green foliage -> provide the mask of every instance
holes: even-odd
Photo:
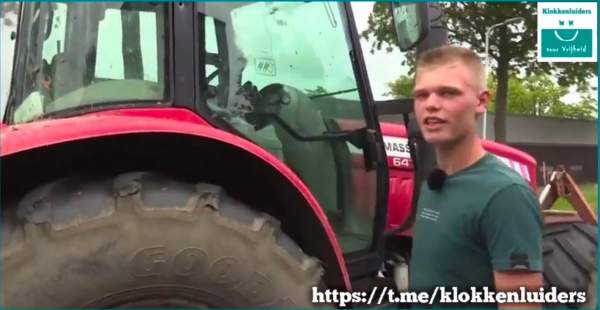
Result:
[[[508,111],[512,113],[521,114],[542,116],[547,115],[552,107],[561,104],[561,98],[568,93],[568,88],[557,85],[545,75],[537,76],[529,76],[521,79],[511,75],[508,82]],[[496,86],[497,82],[494,76],[490,76],[488,80],[488,88],[493,95],[496,92]],[[490,105],[490,110],[494,112],[496,103],[492,94],[492,101]]]
[[[542,73],[551,74],[557,77],[560,86],[578,85],[584,91],[588,86],[588,79],[596,75],[596,63],[544,63],[536,61],[537,37],[537,6],[535,2],[512,3],[494,2],[440,2],[430,4],[430,6],[439,6],[444,14],[440,16],[429,16],[433,24],[440,22],[441,26],[433,26],[448,31],[449,42],[453,44],[468,45],[482,56],[485,52],[485,33],[487,28],[510,18],[523,17],[524,21],[519,29],[511,25],[497,28],[490,34],[490,56],[496,63],[502,58],[508,59],[512,69],[523,68],[528,75]],[[368,19],[368,28],[361,35],[366,39],[374,38],[372,50],[380,50],[384,48],[388,50],[397,43],[391,15],[389,9],[389,2],[377,2],[374,6],[373,10]]]
[[[368,28],[360,35],[368,40],[372,35],[376,39],[373,43],[371,50],[372,54],[376,50],[381,50],[385,44],[386,51],[391,52],[392,47],[398,45],[395,31],[393,25],[393,20],[389,10],[389,3],[381,2],[383,3],[376,3],[373,7],[373,11],[368,18]]]
[[[579,102],[567,104],[562,99],[569,92],[567,87],[558,85],[547,75],[537,75],[520,78],[513,75],[509,78],[508,85],[508,112],[512,114],[519,114],[537,116],[545,116],[576,119],[583,119],[590,120],[597,119],[597,103],[589,91],[584,93],[581,100]],[[392,82],[388,83],[389,94],[397,98],[411,97],[414,86],[414,78],[404,75]],[[488,87],[493,96],[488,110],[494,112],[496,103],[493,95],[496,91],[496,87],[497,81],[492,74],[488,79]]]
[[[390,90],[390,91],[384,95],[391,95],[395,98],[401,98],[412,97],[412,93],[414,88],[414,78],[405,75],[401,75],[398,79],[387,84]]]
[[[558,85],[547,75],[534,75],[522,78],[511,75],[508,82],[508,112],[514,114],[520,114],[538,116],[547,116],[564,118],[593,120],[597,118],[597,102],[588,91],[583,94],[582,98],[579,102],[571,103],[565,103],[562,98],[569,93],[568,87]],[[493,75],[488,80],[488,87],[492,95],[492,101],[489,107],[489,111],[495,111],[495,107],[496,103],[493,95],[495,92],[497,83]]]
[[[549,114],[549,115],[553,116],[557,116],[565,118],[580,119],[593,120],[597,119],[597,102],[588,94],[586,94],[581,101],[574,104],[564,104],[553,106]]]

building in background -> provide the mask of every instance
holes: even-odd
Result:
[[[564,166],[572,175],[577,183],[596,183],[598,179],[598,129],[596,120],[578,120],[547,117],[516,115],[508,115],[506,127],[507,133],[507,144],[523,151],[533,156],[538,161],[538,184],[544,184],[543,173],[544,167],[548,172],[559,165]],[[489,113],[487,121],[487,139],[494,140],[494,113]]]
[[[579,120],[548,117],[531,116],[508,114],[506,128],[507,134],[507,144],[533,156],[537,162],[537,176],[538,184],[544,185],[544,171],[550,174],[555,167],[562,165],[572,175],[578,184],[598,183],[598,127],[596,120]],[[487,140],[494,140],[494,113],[489,112],[487,122]],[[381,121],[397,123],[402,123],[402,116],[382,116]],[[482,118],[479,122],[479,132],[482,133]]]

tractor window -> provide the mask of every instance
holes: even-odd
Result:
[[[164,72],[166,37],[157,35],[164,30],[166,14],[165,5],[157,4],[111,2],[107,3],[42,3],[25,7],[23,28],[20,32],[15,81],[11,91],[12,101],[10,113],[12,122],[21,123],[85,109],[91,109],[114,104],[155,103],[165,100],[166,90]]]
[[[220,82],[219,78],[217,62],[219,60],[215,60],[211,62],[206,62],[205,68],[206,76],[208,77],[213,76],[213,78],[209,79],[208,82],[209,85],[214,87],[218,86]],[[205,48],[208,55],[219,55],[219,50],[218,48],[216,35],[206,37]],[[214,25],[219,22],[209,16],[205,20],[205,25],[206,33],[216,34],[216,27],[223,27]]]
[[[95,66],[95,78],[113,79],[124,79],[125,75],[124,60],[122,50],[114,47],[123,46],[123,34],[121,30],[123,26],[121,11],[117,9],[106,10],[104,19],[99,24],[97,43],[97,54],[102,57],[98,57]],[[139,21],[140,29],[145,29],[140,34],[140,55],[142,59],[143,79],[147,81],[158,82],[157,46],[156,45],[157,27],[156,14],[148,12],[139,12]]]
[[[344,140],[303,140],[302,137],[321,137],[329,133],[362,128],[365,124],[357,83],[350,55],[351,50],[344,15],[339,4],[326,2],[298,2],[282,3],[268,2],[215,4],[208,2],[203,6],[199,17],[204,28],[205,64],[205,100],[214,117],[227,122],[240,134],[269,150],[295,171],[310,189],[327,215],[345,252],[364,250],[371,246],[375,199],[375,174],[365,170],[362,146],[356,146]]]
[[[60,53],[64,49],[65,35],[65,21],[67,17],[67,8],[66,4],[62,3],[56,3],[54,14],[51,25],[52,29],[47,39],[45,40],[43,45],[42,56],[44,63],[51,63],[53,57]]]

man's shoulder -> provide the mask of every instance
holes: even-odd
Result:
[[[503,210],[510,205],[512,211],[518,210],[517,205],[527,205],[529,209],[533,209],[537,210],[537,200],[536,195],[524,177],[499,159],[495,155],[491,154],[492,158],[489,157],[485,174],[488,176],[484,182],[488,183],[487,187],[492,189],[486,205],[486,209],[491,204],[500,204],[499,208]]]
[[[483,178],[486,182],[490,182],[495,185],[494,187],[498,188],[502,188],[507,187],[513,185],[519,185],[527,187],[529,186],[527,182],[522,175],[496,157],[497,156],[488,152],[485,163],[480,173],[485,177]]]
[[[488,153],[484,159],[477,168],[473,170],[462,185],[466,187],[472,197],[476,196],[483,200],[481,203],[486,204],[500,193],[516,193],[515,197],[522,197],[524,194],[531,197],[535,196],[528,183],[520,174],[496,157],[494,154]],[[504,198],[508,195],[502,195]]]

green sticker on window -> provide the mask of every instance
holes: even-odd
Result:
[[[273,59],[269,58],[258,58],[254,61],[255,65],[255,69],[257,73],[258,74],[270,76],[276,76],[276,67],[275,62]]]

